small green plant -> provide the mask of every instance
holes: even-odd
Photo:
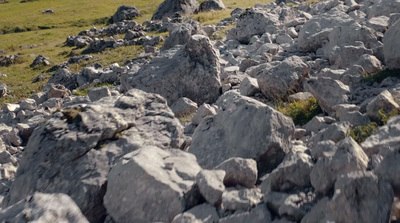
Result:
[[[372,122],[368,125],[356,126],[352,127],[348,130],[347,135],[353,138],[356,142],[360,143],[362,142],[371,135],[375,133],[377,131],[378,125],[376,122]]]
[[[390,70],[386,69],[386,70],[373,74],[367,75],[364,80],[367,83],[371,84],[376,83],[374,82],[380,83],[385,79],[389,77],[395,77],[400,79],[400,70]]]
[[[395,109],[387,113],[382,109],[381,109],[377,112],[378,114],[379,120],[376,122],[371,122],[370,124],[366,125],[356,126],[352,127],[348,130],[347,135],[352,137],[355,141],[359,143],[363,142],[367,138],[376,132],[378,127],[381,126],[385,125],[388,121],[389,119],[400,114],[400,110],[399,109]]]
[[[387,113],[382,109],[381,108],[378,112],[378,116],[380,121],[380,126],[385,125],[388,121],[391,118],[400,114],[400,110],[398,109],[394,109],[391,111]]]
[[[311,97],[310,99],[293,102],[288,104],[286,103],[281,104],[277,106],[278,111],[279,111],[288,116],[291,117],[296,125],[303,125],[310,121],[313,117],[323,112],[322,111],[322,110],[314,97]]]

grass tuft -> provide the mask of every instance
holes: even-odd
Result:
[[[277,109],[277,110],[281,112],[287,116],[291,117],[296,125],[303,125],[310,121],[312,118],[321,113],[322,113],[322,110],[318,104],[316,98],[312,97],[307,100],[303,100],[290,103],[284,103],[278,104]]]

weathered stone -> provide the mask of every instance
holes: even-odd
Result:
[[[353,172],[340,177],[335,184],[335,194],[333,195],[332,200],[329,204],[329,211],[335,222],[358,222],[358,221],[371,223],[378,222],[388,222],[390,218],[390,213],[394,196],[391,186],[386,182],[379,180],[377,176],[369,172],[363,172]]]
[[[63,98],[68,96],[71,95],[71,92],[62,85],[58,85],[60,84],[56,85],[52,85],[49,90],[47,94],[47,98],[49,99],[54,98]]]
[[[230,210],[234,211],[237,210],[241,210],[250,211],[250,209],[260,203],[261,203],[261,199],[263,196],[258,188],[248,189],[238,189],[240,190],[233,189],[228,189],[222,193],[222,201],[221,208],[225,210]]]
[[[299,91],[301,86],[304,79],[309,76],[310,67],[302,61],[300,57],[293,56],[286,59],[281,63],[275,66],[270,69],[265,70],[262,74],[257,77],[258,84],[263,94],[265,94],[269,99],[274,100],[285,99],[292,93]]]
[[[378,120],[380,121],[381,117],[380,116],[382,112],[384,115],[388,115],[400,107],[394,100],[392,94],[387,90],[385,90],[378,95],[369,102],[366,108],[366,113],[371,119]]]
[[[82,104],[64,109],[47,120],[42,122],[40,126],[34,130],[21,160],[17,175],[10,191],[10,199],[9,204],[13,204],[36,191],[48,193],[66,193],[75,201],[89,221],[98,222],[103,220],[106,214],[103,202],[108,173],[114,161],[128,153],[144,146],[156,146],[162,148],[179,148],[183,140],[183,128],[168,107],[165,99],[155,94],[151,94],[138,90],[132,90],[121,96],[107,97],[89,104]],[[192,167],[187,171],[195,171]]]
[[[262,173],[273,170],[283,159],[285,154],[289,152],[291,147],[290,142],[294,132],[294,125],[291,119],[262,103],[248,97],[242,96],[235,92],[229,91],[218,99],[217,104],[222,111],[218,112],[214,117],[206,117],[197,128],[192,138],[192,143],[189,150],[191,153],[195,154],[200,165],[205,168],[213,168],[227,159],[233,157],[251,158],[256,160],[258,164],[258,171]]]
[[[199,188],[200,193],[201,193],[206,200],[206,201],[212,205],[216,205],[216,206],[220,204],[222,197],[222,195],[225,189],[223,182],[225,175],[225,171],[221,170],[202,170],[197,174],[196,179],[196,183]]]
[[[298,189],[302,189],[311,185],[310,180],[310,173],[314,165],[310,156],[304,153],[289,153],[285,158],[279,166],[271,172],[268,176],[263,182],[261,186],[263,193],[267,193],[271,191],[277,191],[286,192]]]
[[[197,172],[201,170],[196,161],[195,157],[191,154],[178,150],[163,150],[157,147],[144,147],[126,155],[112,168],[108,176],[107,191],[104,197],[104,204],[109,214],[118,222],[151,222],[158,221],[167,222],[172,221],[175,216],[183,211],[186,207],[185,194],[190,190]],[[147,207],[151,204],[151,208]]]
[[[249,77],[245,77],[240,85],[240,93],[245,96],[252,96],[258,92],[260,91],[259,86],[257,80],[257,79]]]
[[[261,204],[259,205],[247,212],[237,213],[220,219],[218,223],[241,223],[245,222],[260,223],[270,223],[271,221],[271,214],[267,208],[265,204]]]
[[[192,119],[192,123],[199,125],[205,117],[209,116],[209,115],[213,116],[217,113],[214,107],[213,107],[208,104],[202,104],[198,109],[196,113],[193,117]]]
[[[166,98],[169,104],[171,104],[181,97],[186,97],[199,104],[215,102],[219,96],[221,84],[219,78],[220,71],[219,56],[217,52],[213,47],[208,37],[200,35],[193,35],[184,47],[178,50],[174,48],[176,50],[165,51],[160,56],[153,59],[150,63],[145,65],[136,73],[128,73],[126,80],[121,80],[122,90],[125,91],[134,88],[140,89],[149,92],[157,93]]]
[[[276,14],[268,13],[262,10],[256,9],[246,9],[246,11],[239,16],[237,23],[236,28],[229,31],[227,38],[230,39],[234,39],[238,41],[243,44],[248,44],[252,36],[257,35],[261,35],[271,30],[276,29],[275,26],[279,24],[279,19]]]
[[[386,66],[390,69],[400,69],[400,54],[399,50],[397,50],[400,46],[399,44],[398,37],[400,34],[400,20],[399,20],[388,29],[385,33],[383,40],[384,46],[383,44],[383,49]]]
[[[250,188],[254,186],[257,180],[257,165],[256,161],[252,159],[234,158],[230,158],[217,166],[213,169],[225,170],[226,174],[224,178],[224,185],[228,187],[232,186],[241,185]]]
[[[160,20],[164,18],[164,17],[168,17],[172,18],[176,13],[183,14],[191,14],[195,12],[199,5],[198,1],[194,0],[186,0],[183,2],[180,0],[166,0],[162,3],[161,3],[156,12],[152,15],[152,20]]]
[[[196,103],[189,99],[184,97],[183,97],[181,98],[180,98],[174,103],[170,106],[171,109],[174,113],[176,117],[181,118],[186,117],[190,117],[194,115],[196,113],[197,109],[198,108]]]
[[[20,102],[20,108],[23,110],[35,110],[37,107],[36,101],[33,99],[26,99]]]
[[[373,154],[377,154],[386,150],[390,148],[394,147],[398,145],[400,141],[400,116],[396,116],[388,121],[387,124],[379,128],[376,133],[375,133],[367,138],[361,145],[363,149],[370,158]]]
[[[341,82],[330,78],[312,78],[305,81],[304,87],[306,91],[310,92],[317,100],[318,104],[321,106],[322,110],[329,113],[334,111],[333,107],[338,104],[344,104],[348,102],[348,97],[347,95],[350,91],[349,87]]]
[[[106,86],[102,87],[93,88],[88,90],[88,97],[89,97],[91,101],[95,101],[99,100],[104,97],[108,97],[112,95],[111,94],[110,89]]]
[[[298,43],[299,50],[307,52],[315,51],[323,46],[328,43],[328,38],[330,33],[334,27],[339,25],[344,24],[352,20],[347,14],[338,10],[333,10],[326,13],[322,13],[319,15],[313,16],[312,19],[305,23],[301,29],[299,34]]]
[[[198,9],[199,12],[203,12],[214,11],[221,10],[225,9],[225,6],[222,0],[206,0],[208,1],[203,1],[200,5]]]
[[[337,149],[333,157],[324,157],[319,159],[314,167],[311,172],[310,177],[311,183],[314,188],[319,192],[325,194],[329,192],[333,187],[334,183],[341,174],[345,174],[353,171],[366,170],[369,160],[367,156],[359,145],[351,138],[347,138],[337,143]]]
[[[133,18],[137,17],[141,15],[140,11],[135,7],[133,6],[121,5],[123,6],[119,6],[115,14],[110,18],[109,23],[115,23],[120,22],[124,20],[129,20]]]
[[[7,208],[2,210],[0,208],[0,219],[5,222],[17,222],[21,223],[30,222],[67,222],[86,223],[90,223],[82,214],[78,207],[75,203],[70,197],[65,194],[46,194],[37,192],[32,195]]]
[[[201,220],[205,223],[211,223],[218,222],[219,218],[218,214],[215,207],[211,205],[207,204],[203,204],[196,206],[185,212],[185,213],[189,213],[194,215],[196,218]]]

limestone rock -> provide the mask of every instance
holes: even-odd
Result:
[[[220,219],[218,223],[241,223],[245,222],[260,223],[270,223],[271,221],[271,214],[267,208],[265,204],[261,204],[259,205],[247,212],[237,213],[234,214]]]
[[[40,126],[34,130],[21,160],[17,175],[10,191],[10,199],[9,204],[13,204],[35,191],[47,193],[66,193],[74,200],[88,220],[93,222],[102,221],[105,216],[105,209],[103,205],[103,197],[105,193],[105,185],[112,163],[122,156],[143,146],[157,146],[164,149],[173,148],[179,148],[182,142],[183,128],[167,106],[165,99],[158,95],[146,93],[139,90],[132,90],[121,96],[107,97],[93,103],[76,105],[62,110],[46,121],[42,122]]]
[[[348,102],[348,97],[347,95],[350,91],[349,87],[341,82],[330,78],[312,78],[305,81],[304,88],[309,92],[316,98],[319,105],[321,106],[322,110],[329,113],[334,111],[333,107],[338,104],[343,104]]]
[[[231,211],[239,210],[243,210],[248,211],[253,207],[260,203],[261,201],[262,196],[261,191],[257,188],[254,188],[250,189],[238,189],[240,190],[232,189],[228,189],[222,193],[222,201],[221,208],[225,210],[233,210]]]
[[[390,27],[385,33],[383,40],[384,46],[383,44],[383,49],[385,61],[386,64],[389,69],[400,69],[400,53],[397,49],[399,48],[399,44],[398,37],[400,34],[400,21],[398,21]]]
[[[252,188],[255,184],[257,180],[257,165],[256,161],[252,159],[234,158],[230,158],[217,166],[213,169],[225,170],[226,174],[223,181],[225,186],[233,186],[240,185],[244,186],[248,188]]]
[[[225,9],[225,6],[222,0],[206,0],[208,1],[203,1],[200,5],[198,11],[201,12],[214,11],[221,10]]]
[[[223,182],[225,174],[225,171],[221,170],[202,170],[197,174],[196,179],[196,183],[199,188],[200,193],[201,193],[208,203],[212,205],[219,205],[221,201],[222,195],[225,189]]]
[[[257,78],[259,86],[263,94],[265,94],[269,99],[274,100],[285,99],[292,93],[299,91],[301,86],[304,79],[309,76],[310,67],[302,61],[300,57],[293,56],[286,59],[278,65],[270,69],[266,70]]]
[[[379,180],[377,176],[369,172],[354,172],[345,175],[339,178],[335,185],[335,192],[329,205],[330,214],[336,222],[355,222],[359,221],[371,223],[378,222],[388,222],[390,218],[390,213],[394,195],[391,186],[386,182]]]
[[[310,156],[304,153],[289,153],[285,158],[279,166],[269,174],[267,178],[263,182],[261,186],[263,194],[272,191],[276,191],[287,192],[292,190],[301,189],[307,187],[311,185],[310,180],[310,173],[314,165]]]
[[[257,35],[261,35],[271,30],[277,29],[274,27],[279,24],[279,19],[276,14],[268,13],[264,11],[256,9],[246,9],[246,11],[239,16],[237,23],[236,28],[232,29],[228,34],[227,39],[234,39],[238,41],[243,44],[248,44],[252,36]]]
[[[119,6],[115,14],[110,18],[109,23],[115,23],[120,22],[124,20],[128,20],[132,19],[141,15],[140,11],[135,7],[133,6],[121,5],[123,6]]]
[[[320,158],[312,170],[310,176],[311,183],[314,188],[319,192],[325,194],[332,188],[335,182],[341,174],[345,174],[354,171],[361,171],[366,170],[369,160],[367,156],[359,145],[351,138],[347,138],[337,143],[337,149],[333,157],[328,157]]]
[[[30,222],[49,222],[67,222],[86,223],[90,223],[83,215],[76,204],[70,197],[65,194],[46,194],[37,192],[32,195],[7,208],[2,210],[0,208],[0,217],[1,221],[6,222],[17,222],[21,223]]]
[[[178,150],[163,150],[157,147],[144,147],[126,155],[112,168],[109,174],[108,179],[107,191],[104,197],[104,204],[109,214],[118,222],[152,222],[156,221],[169,222],[186,208],[184,198],[185,194],[190,190],[194,182],[195,174],[202,169],[197,164],[194,156],[188,153]]]
[[[165,17],[171,17],[175,16],[176,13],[183,14],[191,14],[195,12],[199,5],[197,0],[187,0],[183,1],[179,0],[165,0],[164,2],[160,4],[156,12],[152,15],[152,20],[161,20]]]
[[[166,98],[169,104],[171,104],[181,97],[186,97],[199,104],[206,102],[211,103],[216,101],[220,94],[220,90],[221,84],[219,79],[220,69],[219,55],[212,45],[208,37],[200,35],[193,35],[185,46],[178,50],[174,48],[175,50],[164,51],[161,55],[153,59],[150,63],[145,65],[136,73],[128,73],[126,80],[120,80],[124,91],[134,88],[140,89],[148,92],[157,93]]]
[[[182,117],[190,117],[194,115],[196,113],[197,109],[198,108],[196,103],[189,99],[184,97],[180,98],[176,101],[176,102],[172,104],[170,108],[174,112],[175,116],[179,118]]]
[[[213,117],[206,117],[195,130],[192,139],[192,143],[189,149],[191,153],[195,154],[200,165],[204,168],[213,168],[227,159],[233,157],[251,158],[256,160],[258,164],[258,171],[262,173],[273,170],[283,159],[286,153],[290,151],[291,147],[290,142],[294,132],[294,125],[291,119],[262,103],[248,97],[242,96],[235,92],[229,91],[219,98],[217,104],[222,111]]]
[[[400,116],[396,116],[388,121],[387,124],[379,128],[376,133],[375,133],[367,138],[361,145],[363,149],[370,158],[373,154],[377,154],[386,150],[399,144],[400,140]]]

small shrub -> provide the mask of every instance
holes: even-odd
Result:
[[[380,83],[385,79],[389,77],[395,77],[400,79],[400,70],[390,70],[386,69],[386,70],[373,74],[371,74],[365,77],[364,81],[367,83],[371,84],[376,83],[374,82]]]
[[[305,100],[294,102],[287,104],[282,104],[277,106],[278,110],[279,111],[288,116],[291,117],[296,125],[303,125],[310,121],[312,118],[321,113],[322,113],[322,110],[314,97],[312,97],[307,100]]]
[[[388,113],[386,113],[382,110],[384,109],[380,109],[378,112],[378,114],[380,122],[380,126],[385,125],[388,121],[391,118],[400,114],[400,110],[398,109],[394,109]]]
[[[347,135],[353,138],[356,142],[360,143],[373,134],[377,131],[378,125],[376,122],[372,122],[368,125],[358,126],[352,127],[348,130]]]
[[[400,114],[400,110],[399,109],[395,109],[386,114],[383,110],[383,109],[378,110],[379,121],[376,122],[372,122],[368,125],[356,126],[352,127],[348,130],[347,135],[352,137],[353,139],[359,143],[363,142],[367,138],[376,132],[378,127],[381,126],[385,125],[388,121],[389,119]]]

